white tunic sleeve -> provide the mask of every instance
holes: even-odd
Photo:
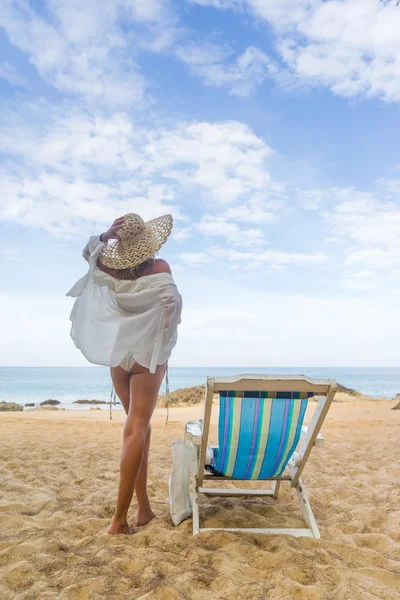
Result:
[[[71,288],[67,294],[67,296],[73,297],[77,297],[81,295],[87,284],[90,278],[90,276],[97,263],[97,259],[99,255],[102,250],[106,245],[106,243],[100,241],[100,236],[91,236],[88,242],[83,250],[82,255],[89,264],[89,271],[82,278],[77,281],[75,285]]]
[[[106,246],[106,242],[100,242],[100,236],[91,236],[88,241],[88,242],[83,250],[82,255],[84,259],[90,263],[90,259],[94,257],[97,259],[102,249]]]

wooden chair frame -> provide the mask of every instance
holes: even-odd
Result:
[[[320,533],[312,510],[309,502],[308,495],[301,478],[302,472],[314,445],[319,446],[323,445],[323,438],[319,433],[338,386],[334,379],[320,379],[308,378],[302,375],[255,375],[251,374],[232,377],[207,378],[203,428],[202,435],[192,442],[198,447],[198,468],[192,479],[193,523],[193,535],[208,531],[225,531],[246,532],[268,534],[288,534],[296,537],[305,536],[320,539]],[[288,468],[289,474],[261,481],[272,481],[272,489],[235,489],[205,487],[204,481],[227,481],[233,478],[221,477],[205,473],[206,457],[213,399],[214,394],[223,390],[232,391],[313,392],[316,396],[320,396],[308,427],[303,426],[299,450],[293,454],[289,461]],[[308,528],[270,528],[266,529],[258,528],[200,528],[199,495],[234,497],[253,496],[267,496],[277,499],[281,483],[287,481],[294,490],[299,500],[302,513]]]

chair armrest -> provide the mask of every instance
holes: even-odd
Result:
[[[317,437],[314,444],[315,447],[324,447],[324,443],[325,441],[323,436],[319,433],[317,436]],[[301,437],[305,437],[306,436],[308,431],[308,427],[303,425],[301,429]]]
[[[191,443],[195,446],[201,446],[202,440],[202,427],[200,421],[191,421],[186,424],[185,429],[185,438],[186,442]]]
[[[184,438],[185,444],[191,444],[196,447],[197,452],[199,456],[202,443],[203,433],[203,423],[201,419],[197,421],[191,421],[186,424]],[[213,453],[212,449],[208,443],[207,447],[205,464],[208,465],[210,464],[213,458]]]

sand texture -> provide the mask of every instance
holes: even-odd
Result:
[[[202,416],[201,406],[170,409],[170,425],[164,427],[165,410],[157,409],[153,422],[149,490],[157,518],[133,536],[110,536],[104,533],[113,511],[117,486],[123,414],[115,412],[111,423],[106,411],[37,411],[0,414],[0,600],[111,600],[140,598],[144,600],[242,600],[355,600],[400,600],[400,474],[399,463],[400,411],[390,410],[396,402],[334,403],[324,427],[325,448],[314,450],[303,476],[322,535],[321,540],[229,533],[206,533],[192,538],[191,519],[174,528],[169,516],[168,481],[171,464],[171,440],[182,436],[184,421]],[[203,498],[200,505],[203,526],[232,525],[262,527],[303,526],[294,494],[283,484],[280,499],[227,500]],[[135,501],[131,510],[132,521],[135,514]]]

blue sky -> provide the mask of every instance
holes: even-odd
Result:
[[[117,216],[134,211],[148,219],[171,211],[175,220],[174,232],[161,254],[169,261],[185,302],[180,337],[171,365],[286,366],[399,366],[400,234],[400,7],[371,0],[111,0],[102,2],[0,0],[0,155],[1,311],[0,365],[86,365],[69,338],[70,301],[64,294],[87,268],[80,254],[88,235],[105,230]]]

